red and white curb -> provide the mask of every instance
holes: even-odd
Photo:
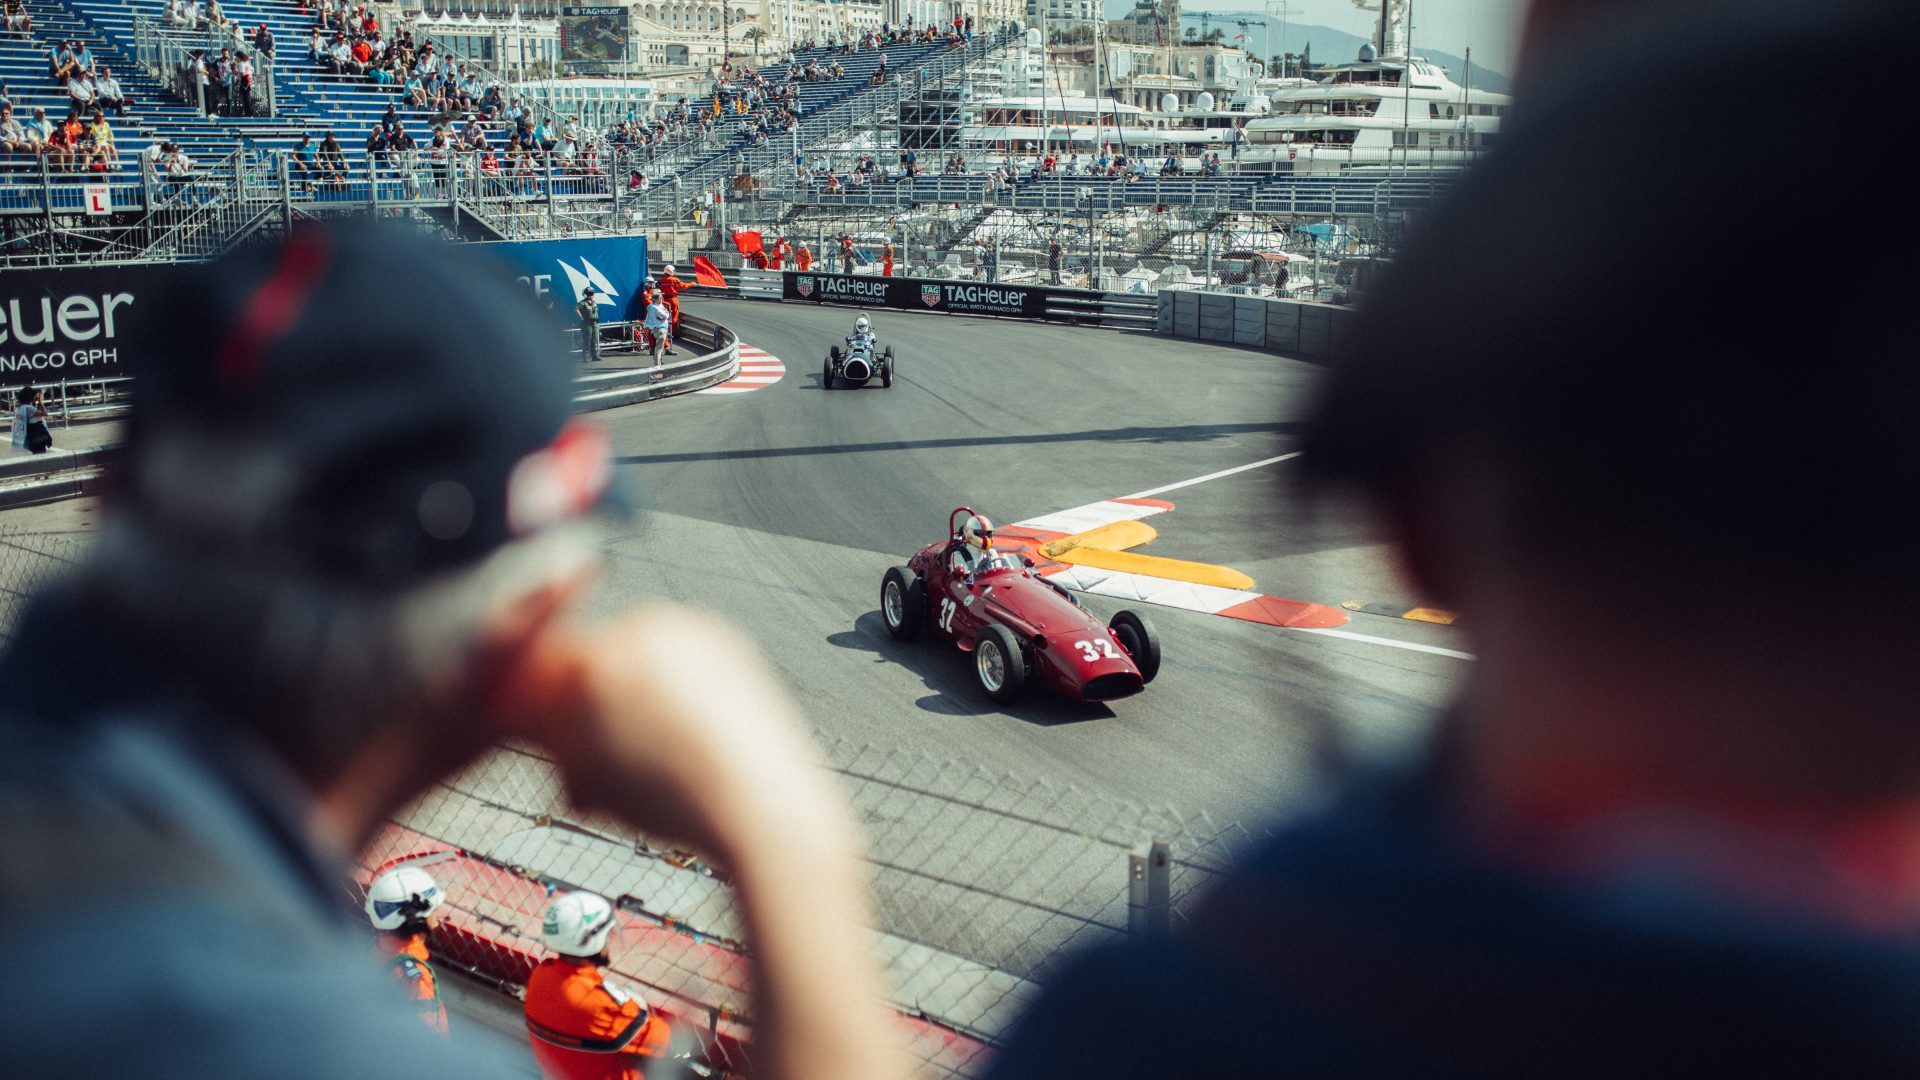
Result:
[[[1347,613],[1338,607],[1265,594],[1085,566],[1054,563],[1038,551],[1042,544],[1120,521],[1137,520],[1173,510],[1175,505],[1165,500],[1135,496],[1098,502],[1020,521],[996,531],[996,545],[1018,549],[1040,564],[1037,571],[1067,589],[1129,601],[1198,612],[1291,629],[1324,631],[1348,623]]]
[[[759,390],[778,382],[785,374],[785,365],[780,359],[756,347],[742,343],[739,347],[740,371],[732,380],[697,391],[698,394],[738,394]]]

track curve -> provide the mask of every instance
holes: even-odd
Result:
[[[735,329],[743,342],[785,359],[786,378],[754,394],[685,398],[599,417],[612,431],[622,475],[646,508],[616,540],[599,604],[611,608],[649,597],[701,604],[745,625],[794,688],[824,735],[882,746],[900,746],[1123,798],[1237,819],[1305,794],[1322,755],[1337,744],[1379,745],[1418,730],[1464,669],[1458,658],[1349,638],[1313,636],[1186,611],[1150,608],[1164,641],[1165,668],[1146,693],[1101,707],[1034,696],[1003,711],[987,702],[952,646],[891,641],[876,610],[882,573],[943,532],[949,509],[967,503],[1004,524],[1285,455],[1315,369],[1267,354],[1131,334],[1012,321],[878,312],[875,329],[900,361],[893,389],[821,390],[819,359],[852,325],[852,309],[703,299],[689,308]],[[1290,472],[1282,461],[1165,493],[1177,509],[1157,517],[1152,553],[1229,565],[1253,575],[1262,591],[1325,603],[1398,595],[1377,548],[1342,514],[1304,516],[1289,507]],[[1465,649],[1455,629],[1358,615],[1350,632],[1432,648]],[[1121,605],[1093,596],[1087,604],[1104,618]]]

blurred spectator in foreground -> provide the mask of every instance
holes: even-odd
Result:
[[[433,1036],[394,1002],[346,905],[351,857],[396,810],[503,739],[528,741],[554,762],[578,807],[701,851],[732,876],[752,947],[757,1075],[792,1078],[876,1078],[892,1073],[851,823],[807,746],[796,712],[742,636],[690,612],[657,608],[586,626],[572,614],[599,559],[595,515],[612,468],[606,436],[570,417],[572,374],[559,321],[501,271],[416,236],[353,223],[296,230],[289,239],[195,269],[162,294],[139,297],[145,325],[122,324],[125,346],[143,356],[113,512],[87,561],[28,610],[0,667],[8,691],[0,719],[0,963],[31,978],[0,1015],[0,1058],[38,1077],[493,1077],[505,1066]],[[338,328],[350,320],[367,340],[344,348]]]
[[[1325,485],[1365,497],[1428,597],[1467,615],[1477,655],[1461,698],[1418,763],[1354,781],[1333,803],[1267,843],[1168,939],[1100,952],[1052,985],[997,1063],[999,1078],[1218,1076],[1348,1077],[1913,1076],[1920,1073],[1920,634],[1920,485],[1920,387],[1908,302],[1919,286],[1912,216],[1897,212],[1920,180],[1910,158],[1823,172],[1816,197],[1776,156],[1781,145],[1866,145],[1885,127],[1859,100],[1896,100],[1905,73],[1867,66],[1843,81],[1749,78],[1812,56],[1912,55],[1920,36],[1907,9],[1843,4],[1754,7],[1697,33],[1662,15],[1632,36],[1639,46],[1540,78],[1496,152],[1428,217],[1363,313],[1355,355],[1329,369],[1301,459]],[[1815,197],[1836,267],[1780,293],[1778,234],[1764,226]],[[1644,116],[1677,117],[1737,82],[1742,102],[1674,139],[1645,139]],[[1153,1038],[1115,1036],[1145,1016]]]

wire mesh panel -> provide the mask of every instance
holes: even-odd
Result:
[[[878,923],[873,943],[890,979],[901,1043],[926,1076],[976,1075],[1011,1022],[1072,952],[1129,933],[1129,854],[1159,840],[1169,847],[1167,893],[1175,926],[1256,837],[1237,825],[1218,827],[1211,820],[909,750],[826,739],[825,756],[865,830]],[[588,889],[615,900],[622,926],[612,945],[612,968],[666,1015],[704,1035],[726,1068],[746,1067],[754,1012],[741,917],[724,877],[692,854],[656,844],[612,821],[573,812],[553,764],[531,748],[504,745],[442,783],[389,821],[359,860],[359,884],[403,862],[429,870],[446,892],[445,924],[434,945],[442,960],[516,990],[546,951],[539,937],[544,911],[555,891]],[[86,545],[79,539],[0,530],[0,639],[9,639],[27,597],[77,563]]]

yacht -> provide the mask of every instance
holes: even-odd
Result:
[[[1456,85],[1444,69],[1410,52],[1397,30],[1406,0],[1385,0],[1381,22],[1373,41],[1362,47],[1357,61],[1328,68],[1319,82],[1273,92],[1268,115],[1249,121],[1237,163],[1240,170],[1330,174],[1357,168],[1396,166],[1456,167],[1466,164],[1495,143],[1501,119],[1513,103],[1510,96]]]
[[[1002,97],[972,102],[964,109],[957,135],[959,148],[969,166],[998,164],[1009,159],[1026,160],[1050,154],[1063,163],[1076,159],[1085,164],[1105,153],[1138,159],[1157,171],[1170,156],[1179,158],[1183,173],[1199,172],[1208,154],[1219,154],[1223,167],[1231,163],[1237,129],[1243,152],[1247,144],[1244,129],[1250,121],[1267,114],[1267,100],[1248,82],[1221,106],[1211,93],[1200,93],[1191,108],[1180,110],[1175,94],[1164,94],[1159,112],[1105,98],[1055,94]]]

